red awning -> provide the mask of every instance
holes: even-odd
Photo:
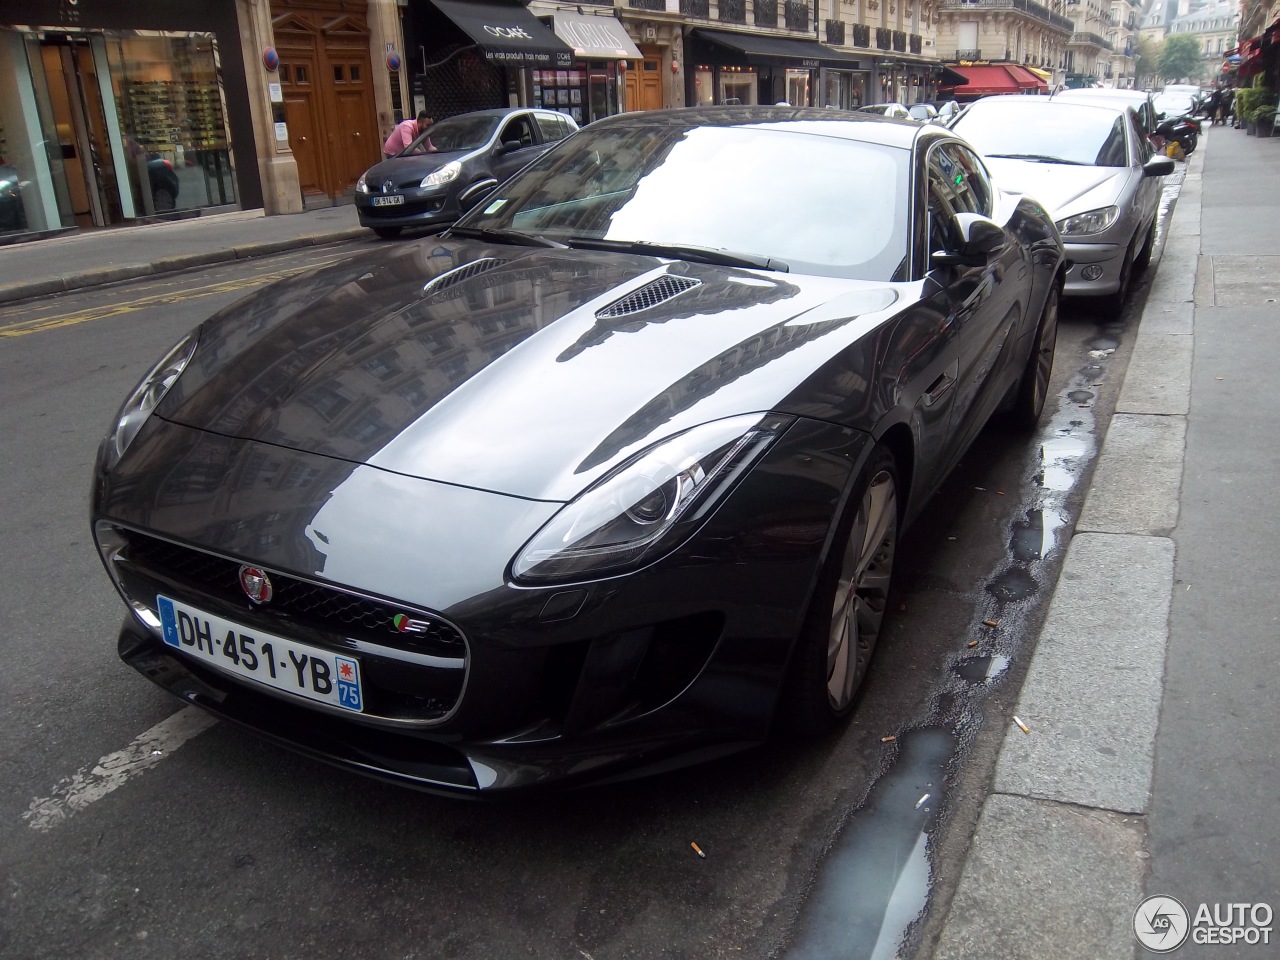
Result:
[[[954,87],[956,95],[972,97],[1003,94],[1016,94],[1031,90],[1044,90],[1048,88],[1044,82],[1019,65],[1011,64],[991,64],[989,65],[966,65],[949,67],[949,69],[965,78],[968,83]]]
[[[1024,90],[1034,90],[1045,92],[1048,88],[1046,82],[1021,65],[1006,65],[1006,69],[1010,71],[1019,85]]]

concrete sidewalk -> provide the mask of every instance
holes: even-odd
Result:
[[[216,263],[272,254],[301,247],[364,238],[377,242],[370,231],[359,226],[355,206],[343,205],[290,215],[266,217],[261,209],[142,225],[84,231],[38,241],[0,246],[0,303],[4,303]]]
[[[1199,905],[1276,903],[1280,856],[1275,798],[1280,789],[1276,760],[1280,705],[1271,691],[1280,615],[1280,561],[1273,551],[1280,508],[1280,418],[1270,387],[1280,340],[1280,142],[1246,137],[1243,130],[1207,127],[1184,182],[1102,451],[1015,712],[1031,732],[1008,730],[959,885],[932,956],[937,960],[1122,960],[1151,956],[1135,937],[1135,912],[1146,896],[1177,897],[1191,917],[1178,958],[1275,957],[1276,946],[1204,945],[1194,921]]]

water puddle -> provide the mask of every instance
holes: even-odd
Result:
[[[1025,520],[1014,523],[1010,544],[1010,552],[1014,559],[1021,562],[1032,562],[1046,558],[1056,545],[1057,532],[1068,524],[1069,516],[1055,509],[1034,509],[1028,511]]]
[[[951,667],[958,677],[968,683],[975,684],[990,684],[1001,677],[1011,664],[1011,658],[1001,654],[989,654],[962,658]]]
[[[863,805],[850,817],[824,863],[820,877],[807,902],[805,921],[785,955],[785,960],[892,960],[896,955],[905,929],[921,914],[928,897],[930,868],[926,840],[937,821],[946,769],[957,742],[950,730],[936,728],[911,731],[898,739],[899,755],[891,770],[877,781]]]

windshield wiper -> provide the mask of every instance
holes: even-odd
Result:
[[[1090,165],[1079,161],[1070,160],[1056,156],[1039,154],[996,154],[988,153],[983,155],[992,158],[1001,158],[1025,160],[1044,163],[1051,163],[1069,165]]]
[[[574,236],[567,239],[569,247],[631,253],[717,265],[755,268],[789,273],[788,263],[765,256],[750,254],[694,245],[672,244],[648,241],[630,241]]]
[[[469,237],[492,242],[527,246],[557,248],[565,248],[566,245],[542,236],[524,233],[516,230],[465,226],[452,226],[447,233],[451,236]]]

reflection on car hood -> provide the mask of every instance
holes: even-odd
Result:
[[[380,183],[385,179],[399,180],[403,178],[421,177],[433,172],[451,161],[467,159],[477,151],[461,150],[459,151],[445,151],[391,158],[380,162],[369,168],[365,175],[370,184]]]
[[[1041,203],[1055,220],[1116,203],[1133,172],[1128,167],[1102,167],[1044,163],[1011,159],[987,158],[987,163],[997,182],[1003,189],[1029,195]]]
[[[567,500],[632,453],[692,425],[739,413],[777,409],[782,400],[819,406],[801,387],[819,365],[889,317],[901,291],[914,292],[919,285],[891,285],[676,262],[629,254],[489,245],[432,238],[388,257],[367,258],[287,282],[229,309],[206,325],[193,362],[158,409],[158,415],[196,428],[373,465],[397,473],[536,499]]]

